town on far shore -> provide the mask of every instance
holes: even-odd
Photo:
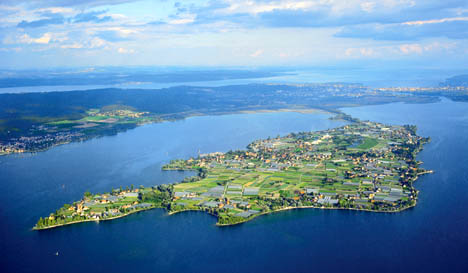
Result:
[[[361,121],[345,115],[344,119],[350,123],[338,128],[315,132],[301,132],[255,141],[248,145],[246,150],[200,154],[195,158],[173,160],[162,168],[168,171],[194,171],[198,174],[177,183],[147,187],[113,189],[110,193],[96,194],[86,193],[82,200],[64,206],[47,217],[40,218],[34,229],[44,229],[87,221],[109,220],[152,208],[165,208],[170,214],[186,211],[204,211],[217,217],[217,226],[238,224],[250,220],[260,215],[282,210],[301,208],[348,209],[378,212],[397,212],[416,205],[418,193],[413,184],[420,175],[431,172],[419,167],[421,162],[416,160],[416,155],[430,139],[416,135],[416,127],[411,125],[397,126],[368,121]]]

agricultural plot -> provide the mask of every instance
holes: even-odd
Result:
[[[377,211],[397,211],[413,206],[416,202],[417,192],[413,187],[412,183],[422,171],[413,157],[427,140],[416,135],[412,126],[391,126],[370,122],[357,122],[350,125],[321,132],[290,134],[284,137],[256,141],[250,144],[247,150],[224,153],[209,154],[187,160],[176,160],[165,166],[166,170],[180,170],[203,169],[207,176],[194,183],[181,183],[174,185],[174,192],[190,191],[194,194],[190,197],[172,200],[174,204],[194,200],[192,209],[205,210],[218,217],[218,225],[231,224],[245,221],[261,214],[285,208],[296,207],[329,207],[372,210]],[[213,191],[216,188],[216,194],[205,194]]]

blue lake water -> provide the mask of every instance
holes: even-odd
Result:
[[[43,153],[0,157],[0,272],[7,272],[118,272],[265,272],[366,272],[370,270],[382,272],[468,272],[468,266],[468,167],[468,104],[444,100],[439,103],[414,105],[406,104],[395,104],[343,109],[348,113],[359,118],[394,124],[417,124],[421,135],[430,136],[432,140],[419,155],[419,159],[424,161],[423,167],[435,170],[434,174],[421,177],[416,184],[421,193],[418,205],[413,209],[393,214],[324,210],[294,210],[263,216],[242,225],[220,228],[215,226],[216,218],[200,212],[189,212],[169,216],[161,209],[139,213],[119,220],[96,223],[86,223],[39,232],[30,231],[37,218],[81,197],[84,191],[101,192],[116,187],[134,184],[146,186],[180,180],[188,173],[178,172],[161,172],[161,165],[173,158],[186,158],[201,153],[241,149],[255,139],[286,134],[293,131],[319,130],[342,125],[342,122],[328,120],[328,116],[321,114],[279,113],[229,115],[191,118],[181,121],[147,125],[117,135],[57,147]]]

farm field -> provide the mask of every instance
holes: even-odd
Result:
[[[362,210],[396,212],[415,205],[418,193],[412,186],[418,175],[427,172],[417,167],[420,163],[415,160],[415,155],[427,140],[416,135],[416,128],[412,126],[389,126],[377,123],[359,121],[343,127],[319,132],[293,133],[283,137],[256,141],[250,144],[245,151],[205,154],[186,160],[175,160],[162,168],[166,170],[194,170],[200,172],[197,177],[174,185],[174,196],[169,209],[171,213],[189,210],[204,210],[218,217],[218,225],[228,225],[246,221],[259,215],[282,209],[302,207],[355,209]]]

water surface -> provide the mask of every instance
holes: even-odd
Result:
[[[295,131],[318,130],[338,126],[343,123],[328,120],[326,115],[288,113],[249,114],[190,118],[183,121],[148,125],[115,136],[62,146],[34,155],[0,157],[0,192],[1,266],[4,272],[87,272],[134,272],[136,268],[141,272],[341,272],[444,272],[468,272],[468,217],[466,211],[468,204],[468,104],[443,100],[432,104],[393,104],[344,109],[345,113],[364,119],[393,124],[417,124],[419,133],[432,139],[418,157],[424,168],[436,170],[434,174],[421,177],[415,186],[421,191],[418,205],[412,209],[392,214],[350,211],[318,210],[314,209],[287,211],[260,217],[239,226],[220,228],[215,226],[216,218],[200,212],[183,213],[170,216],[160,209],[140,213],[114,221],[82,224],[39,232],[28,230],[37,219],[65,203],[79,199],[85,190],[97,192],[124,185],[149,185],[180,180],[186,175],[181,172],[160,172],[161,164],[173,158],[185,158],[201,153],[243,148],[252,140]]]

